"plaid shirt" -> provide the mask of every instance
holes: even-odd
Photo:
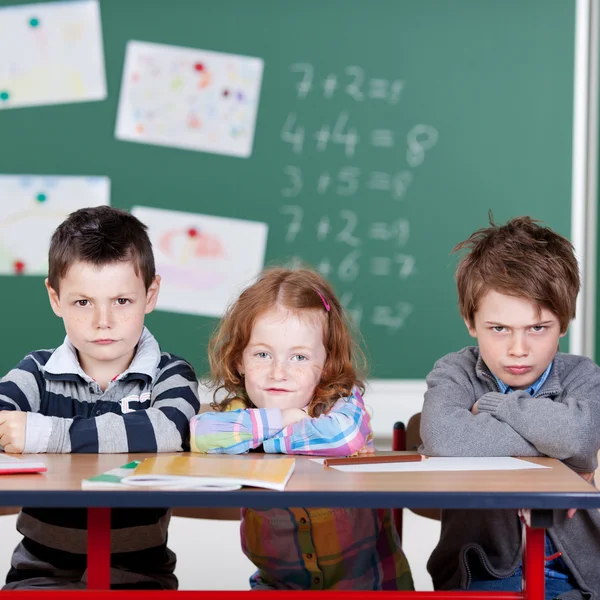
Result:
[[[242,549],[259,570],[251,578],[252,588],[367,590],[381,589],[414,590],[412,577],[389,509],[290,508],[264,510],[242,509]],[[339,399],[328,413],[317,418],[308,418],[282,429],[282,415],[280,409],[253,409],[197,415],[191,419],[191,447],[196,452],[240,454],[262,445],[265,452],[324,456],[347,456],[357,452],[366,445],[373,447],[370,419],[359,391],[355,387],[351,397]]]

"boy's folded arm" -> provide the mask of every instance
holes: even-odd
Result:
[[[6,374],[0,381],[0,410],[11,410],[30,411],[35,412],[39,411],[40,405],[41,391],[44,386],[42,376],[38,365],[32,356],[28,355],[13,369]]]
[[[197,382],[191,366],[182,361],[178,364],[171,364],[159,372],[152,390],[150,408],[120,415],[112,412],[86,417],[64,418],[37,414],[28,416],[26,433],[25,452],[72,453],[83,452],[98,453],[153,452],[181,451],[187,440],[189,419],[199,410]]]
[[[439,362],[427,378],[427,388],[421,418],[420,433],[422,440],[421,453],[431,456],[536,456],[541,455],[535,446],[508,424],[495,419],[491,415],[481,413],[474,416],[470,410],[478,399],[474,397],[474,391],[466,376],[462,377],[459,372],[444,369],[443,363]]]
[[[246,409],[223,412],[210,412],[194,416],[190,422],[190,442],[192,451],[204,453],[242,454],[261,445],[265,440],[282,430],[282,411],[276,408],[267,409]]]
[[[31,409],[21,409],[19,405],[8,395],[4,392],[2,388],[2,384],[0,384],[0,411],[10,411],[27,410]]]
[[[339,399],[329,412],[316,418],[307,418],[286,427],[274,436],[264,442],[264,452],[309,455],[336,456],[348,456],[357,452],[367,444],[372,444],[372,433],[369,416],[359,393],[356,391],[351,397]]]
[[[492,416],[499,422],[508,424],[538,449],[542,454],[566,461],[585,470],[595,468],[596,455],[600,446],[600,384],[591,388],[589,382],[582,381],[575,389],[567,390],[564,396],[555,401],[545,397],[532,397],[524,391],[515,391],[503,396],[499,394],[488,394],[479,401],[478,410]]]

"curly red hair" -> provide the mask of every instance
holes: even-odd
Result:
[[[213,409],[225,411],[234,399],[241,400],[247,408],[255,408],[246,392],[243,378],[238,371],[244,349],[248,345],[255,320],[261,314],[279,305],[298,315],[308,311],[318,311],[324,315],[323,341],[327,354],[321,377],[308,408],[309,416],[314,417],[327,413],[340,397],[350,396],[355,385],[364,393],[364,385],[358,369],[364,372],[365,358],[351,333],[351,328],[344,311],[331,286],[321,275],[309,269],[272,268],[263,271],[256,282],[244,290],[236,301],[230,305],[209,343],[210,386],[215,388]],[[223,389],[226,393],[225,399],[217,402],[216,398]]]

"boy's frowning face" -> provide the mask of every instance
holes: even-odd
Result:
[[[84,371],[93,378],[95,373],[113,372],[115,376],[126,370],[131,362],[144,325],[144,316],[153,310],[156,303],[160,281],[158,275],[147,292],[142,278],[137,274],[132,261],[122,261],[98,267],[89,263],[78,261],[73,264],[61,280],[59,294],[46,283],[52,308],[56,315],[63,319],[68,338],[78,351],[79,361]]]
[[[477,339],[482,358],[492,373],[507,385],[514,389],[526,389],[539,379],[555,356],[561,334],[558,316],[544,308],[540,313],[537,306],[527,299],[506,295],[490,289],[481,299],[472,326],[466,323],[470,334]]]

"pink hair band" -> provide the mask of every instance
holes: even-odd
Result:
[[[330,306],[323,295],[319,290],[315,290],[321,299],[327,312],[330,312],[331,307]]]

